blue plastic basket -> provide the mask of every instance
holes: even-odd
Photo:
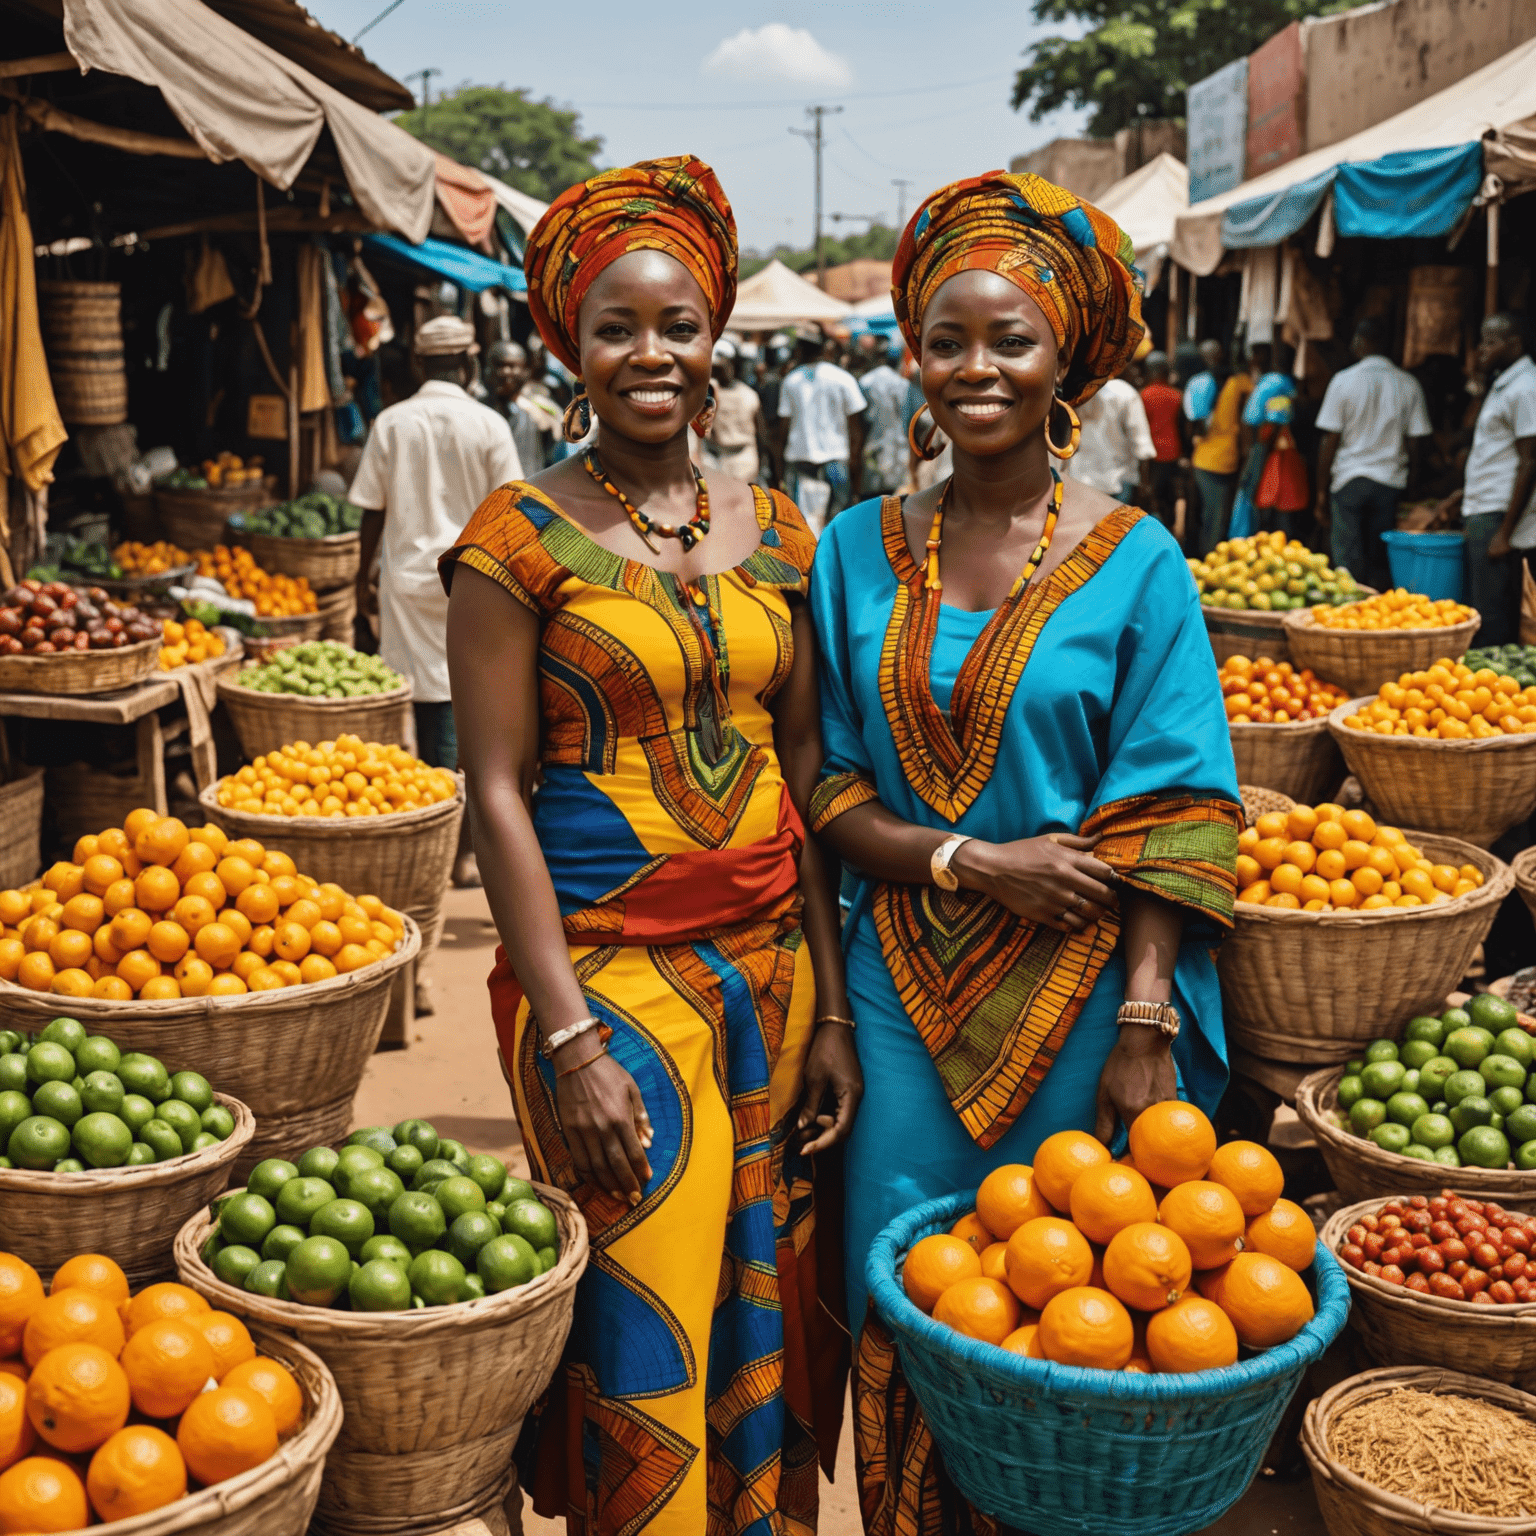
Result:
[[[876,1309],[897,1338],[902,1364],[957,1487],[980,1510],[1026,1530],[1082,1533],[1086,1536],[1185,1536],[1209,1526],[1240,1498],[1257,1471],[1267,1445],[1305,1371],[1342,1330],[1349,1310],[1349,1288],[1336,1259],[1319,1245],[1309,1278],[1318,1303],[1315,1319],[1292,1340],[1225,1369],[1185,1375],[1113,1372],[1073,1367],[1022,1357],[965,1337],[926,1316],[907,1299],[898,1278],[908,1249],[923,1236],[948,1231],[960,1216],[975,1209],[975,1191],[929,1201],[887,1225],[870,1249],[866,1278]]]
[[[1464,587],[1463,535],[1458,532],[1411,532],[1388,530],[1382,536],[1387,546],[1393,584],[1437,600],[1446,599],[1462,601]]]

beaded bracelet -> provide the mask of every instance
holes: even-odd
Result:
[[[573,1066],[556,1073],[557,1079],[564,1078],[579,1072],[592,1064],[599,1058],[608,1054],[607,1044],[603,1043],[597,1052]]]

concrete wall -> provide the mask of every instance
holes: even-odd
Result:
[[[1166,151],[1182,161],[1186,156],[1185,124],[1178,120],[1149,120],[1117,132],[1112,139],[1057,139],[1036,150],[1012,158],[1009,167],[1013,172],[1033,172],[1091,202],[1115,183]]]

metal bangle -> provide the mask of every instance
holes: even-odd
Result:
[[[551,1059],[556,1051],[588,1030],[599,1027],[600,1021],[594,1017],[588,1016],[550,1035],[540,1046],[540,1051],[546,1060]]]
[[[814,1019],[813,1028],[818,1028],[825,1023],[835,1023],[845,1025],[851,1029],[856,1029],[856,1021],[850,1017],[832,1014],[821,1014]]]

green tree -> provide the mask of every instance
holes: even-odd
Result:
[[[579,114],[548,100],[532,100],[527,90],[466,84],[428,105],[401,114],[395,121],[418,139],[463,164],[474,166],[546,202],[574,183],[596,173],[595,159],[604,144],[600,136],[582,137]]]
[[[1093,109],[1087,132],[1104,138],[1142,118],[1184,118],[1187,88],[1226,64],[1249,53],[1293,20],[1351,9],[1356,0],[1152,0],[1034,0],[1033,15],[1038,22],[1087,24],[1082,36],[1049,36],[1033,46],[1026,64],[1016,76],[1011,102],[1016,111],[1028,103],[1034,121],[1063,106]]]

